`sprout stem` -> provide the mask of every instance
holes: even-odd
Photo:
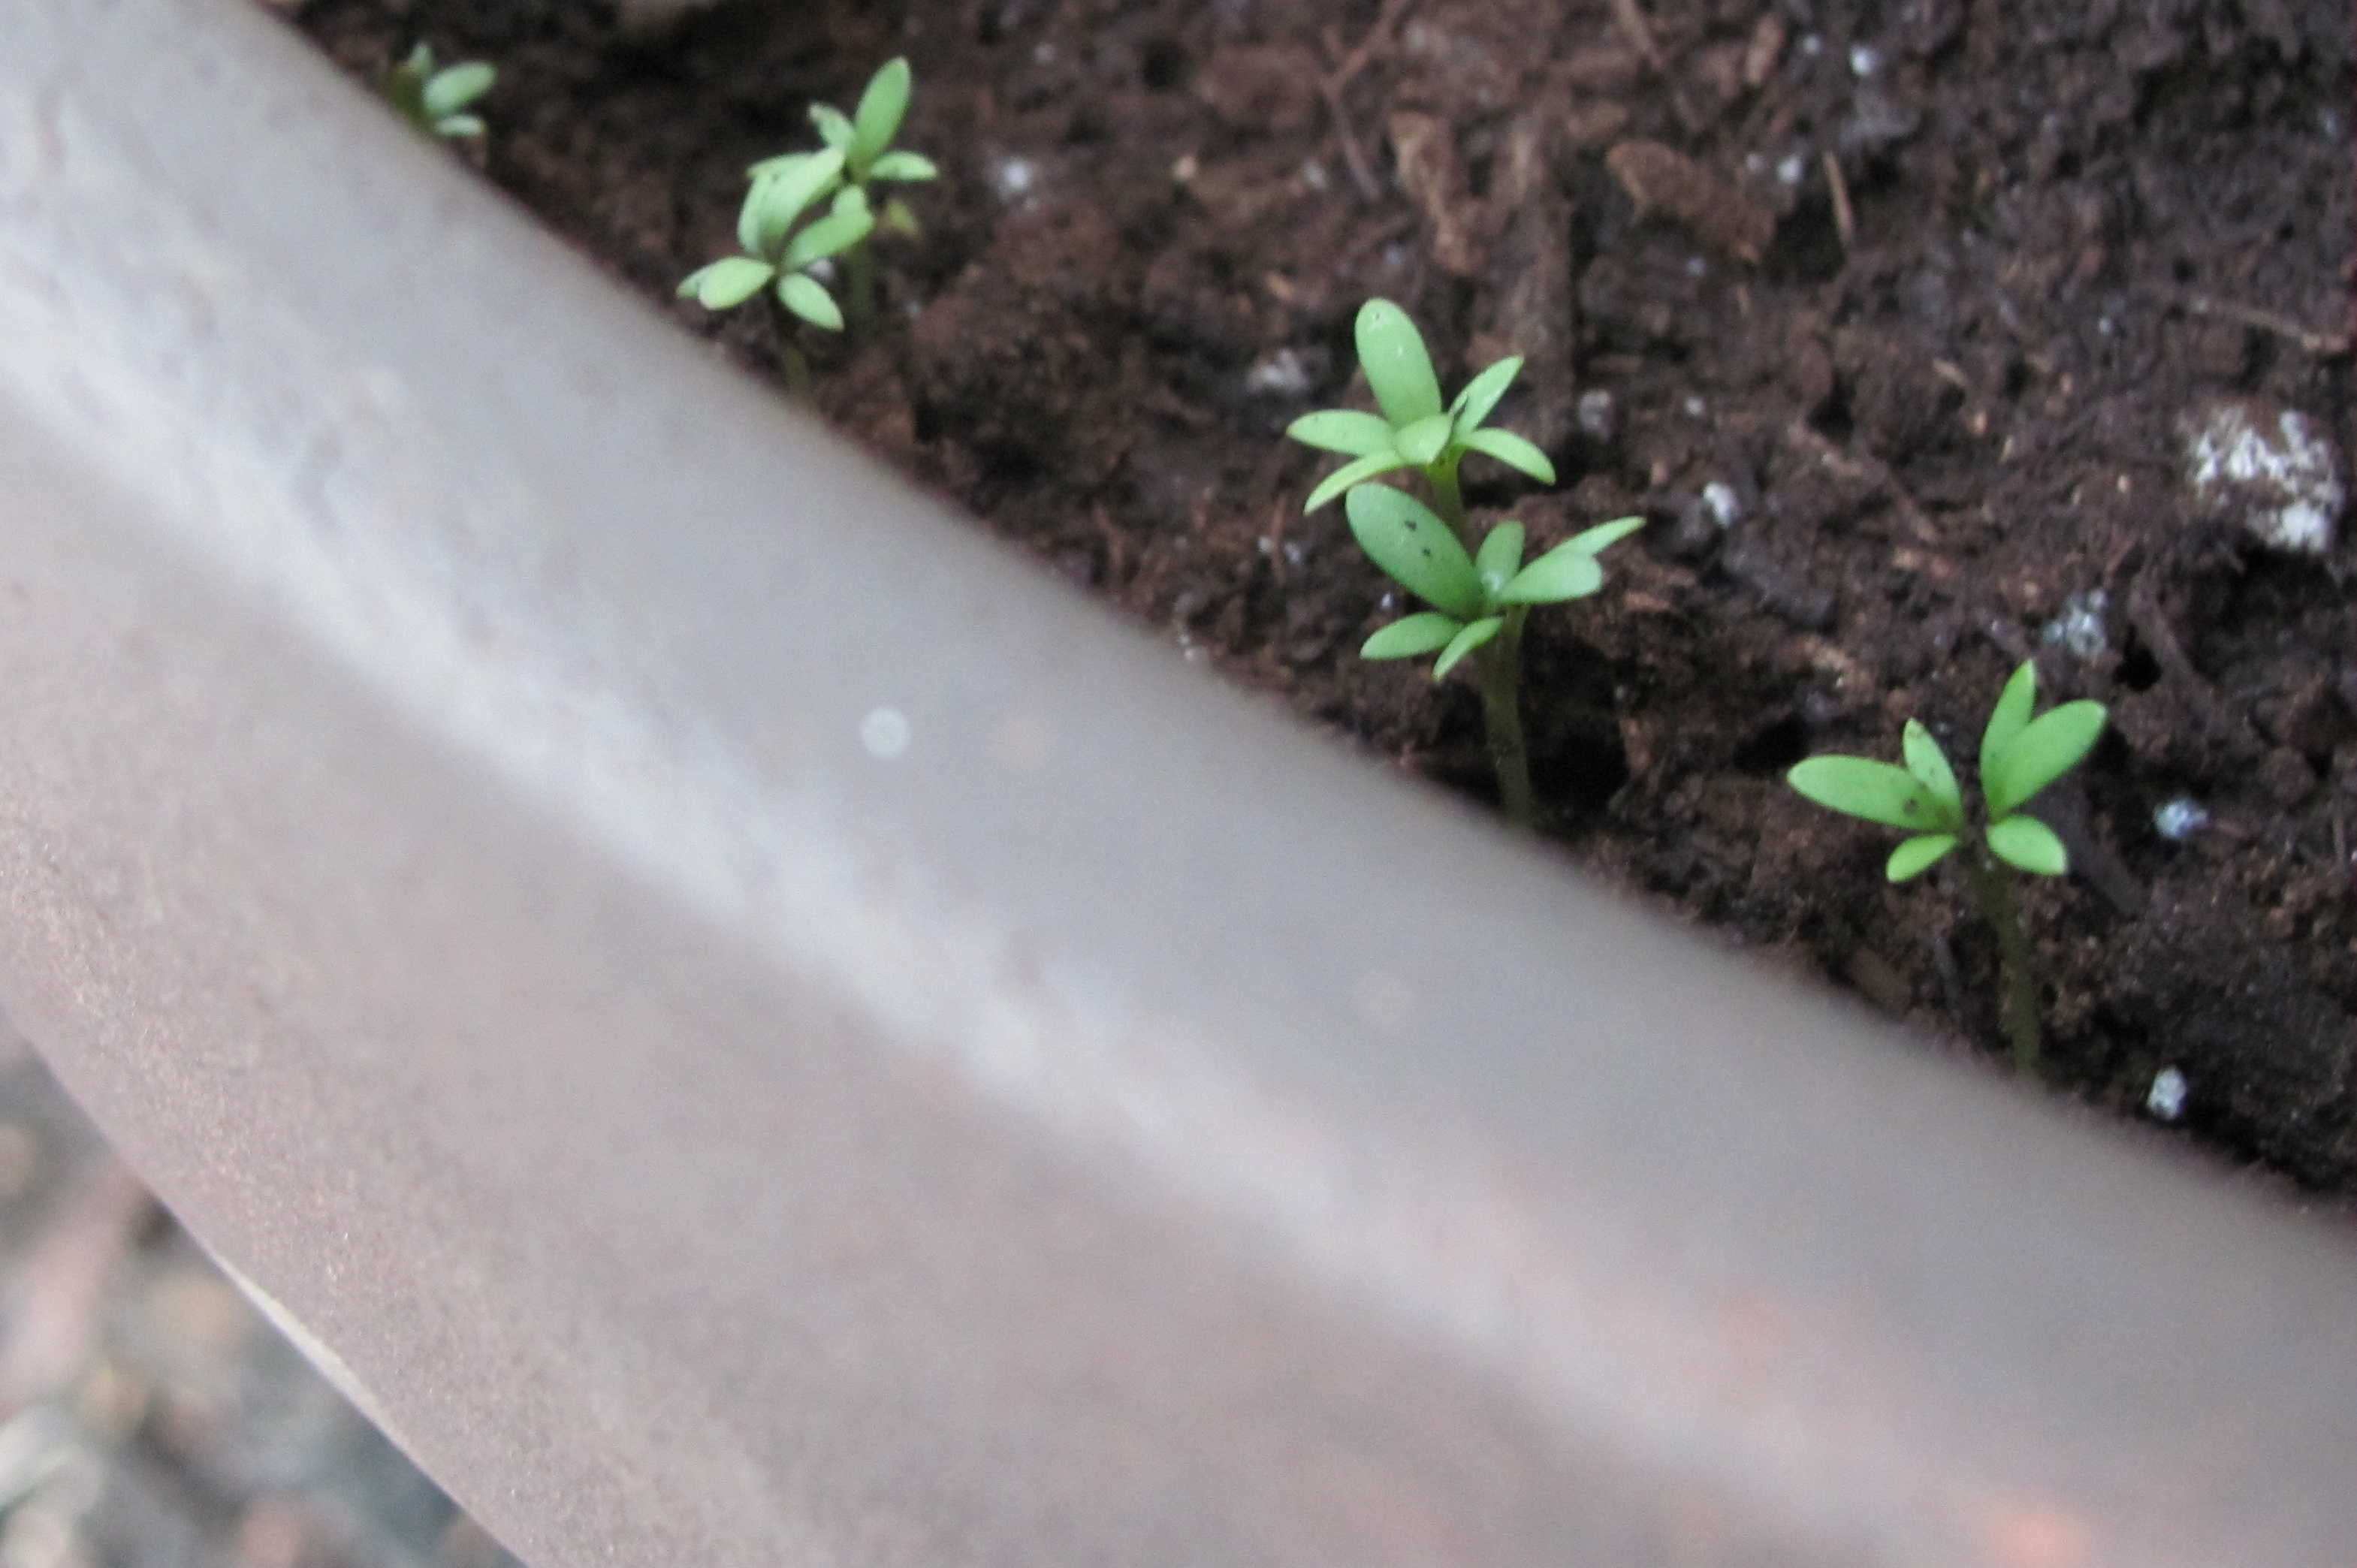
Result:
[[[872,337],[877,317],[877,282],[873,251],[869,240],[863,238],[845,252],[848,277],[847,298],[847,323],[854,347],[864,347]]]
[[[1519,707],[1518,678],[1521,639],[1526,607],[1518,606],[1508,611],[1499,635],[1473,653],[1482,698],[1488,748],[1500,786],[1502,809],[1509,822],[1517,829],[1533,829],[1536,814],[1524,730]]]
[[[1424,470],[1434,492],[1437,512],[1448,526],[1469,555],[1477,551],[1479,542],[1470,537],[1458,475],[1458,461],[1445,457]]]
[[[790,393],[795,400],[807,403],[814,399],[813,381],[808,359],[795,341],[795,317],[778,298],[773,289],[765,289],[769,316],[772,328],[777,357]]]
[[[2001,967],[2001,1022],[2011,1046],[2013,1062],[2018,1075],[2033,1079],[2040,1079],[2041,1037],[2039,1015],[2038,982],[2030,943],[2020,916],[2011,879],[1977,843],[1961,857],[1973,902],[1998,938]]]

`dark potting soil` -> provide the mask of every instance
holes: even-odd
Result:
[[[2351,12],[2338,0],[738,0],[659,32],[630,32],[583,0],[312,0],[301,21],[345,66],[371,76],[415,39],[497,64],[486,170],[544,219],[759,373],[771,355],[762,322],[668,302],[681,275],[729,251],[748,162],[812,142],[808,103],[850,104],[877,63],[905,52],[919,83],[903,145],[933,156],[946,177],[909,192],[927,231],[887,252],[888,330],[863,356],[821,346],[822,404],[840,425],[1186,650],[1399,766],[1477,796],[1490,790],[1473,685],[1356,659],[1357,643],[1402,607],[1332,508],[1304,517],[1301,499],[1331,461],[1279,438],[1301,412],[1356,401],[1350,323],[1365,297],[1393,297],[1423,323],[1448,386],[1505,352],[1530,361],[1498,421],[1539,441],[1563,475],[1545,494],[1477,458],[1471,499],[1529,522],[1538,542],[1634,510],[1652,525],[1614,554],[1604,594],[1531,620],[1524,697],[1549,829],[1588,871],[1795,968],[1841,982],[1953,1051],[1996,1048],[1995,948],[1943,872],[1893,888],[1879,875],[1893,835],[1806,805],[1781,774],[1822,749],[1894,757],[1902,720],[1919,717],[1962,759],[2007,671],[2034,653],[2047,698],[2097,697],[2115,723],[2089,764],[2039,807],[2072,849],[2074,875],[2027,890],[2045,983],[2050,1079],[2088,1102],[2138,1115],[2165,1069],[2185,1080],[2181,1124],[2212,1147],[2333,1194],[2356,1187],[2357,660],[2344,546],[2289,547],[2350,477]],[[2198,429],[2278,469],[2193,482]]]

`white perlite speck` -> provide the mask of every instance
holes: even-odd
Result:
[[[2255,399],[2222,398],[2207,402],[2179,419],[2187,481],[2199,501],[2213,511],[2229,516],[2262,545],[2291,553],[2320,556],[2330,550],[2346,493],[2337,475],[2336,453],[2319,424],[2306,413]]]
[[[2156,1075],[2147,1095],[2146,1105],[2148,1112],[2158,1120],[2173,1122],[2181,1115],[2189,1091],[2188,1082],[2181,1071],[2173,1066],[2163,1069]]]
[[[2173,843],[2184,843],[2212,822],[2210,811],[2190,797],[2179,797],[2164,803],[2154,811],[2153,820],[2155,830],[2164,838]]]
[[[2063,613],[2042,628],[2042,640],[2050,646],[2061,646],[2080,659],[2091,659],[2104,651],[2108,645],[2106,620],[2108,596],[2104,590],[2097,589],[2070,595],[2064,602]]]

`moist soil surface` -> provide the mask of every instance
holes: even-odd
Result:
[[[1491,792],[1472,682],[1356,658],[1358,643],[1405,608],[1331,508],[1303,515],[1306,492],[1337,461],[1281,438],[1305,411],[1370,404],[1350,344],[1360,303],[1386,295],[1422,323],[1447,388],[1508,352],[1528,362],[1495,419],[1551,453],[1561,481],[1544,491],[1478,456],[1466,468],[1476,517],[1519,516],[1538,545],[1631,511],[1650,525],[1610,555],[1605,592],[1531,618],[1523,690],[1545,832],[1589,872],[1779,963],[1845,985],[1949,1051],[1997,1053],[1996,941],[1967,912],[1953,866],[1895,887],[1880,873],[1895,835],[1804,803],[1781,774],[1821,750],[1895,757],[1902,721],[1917,717],[1963,762],[2007,671],[2035,655],[2045,699],[2098,698],[2114,722],[2091,760],[2035,807],[2072,850],[2073,875],[2027,888],[2057,1090],[2139,1117],[2171,1069],[2186,1088],[2177,1124],[2226,1157],[2342,1197],[2355,1187],[2357,660],[2345,545],[2316,537],[2346,483],[2351,417],[2351,18],[2342,0],[740,0],[651,29],[577,0],[311,0],[299,22],[350,70],[372,77],[416,40],[499,67],[475,163],[544,220],[757,375],[773,373],[769,326],[754,309],[717,318],[672,297],[685,273],[730,252],[748,163],[814,143],[808,104],[850,105],[879,62],[905,53],[918,89],[901,144],[937,159],[942,179],[905,189],[924,232],[883,245],[884,323],[863,352],[809,333],[827,416],[1020,547],[1210,664],[1393,765],[1476,797]]]

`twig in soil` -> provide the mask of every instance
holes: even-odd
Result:
[[[1337,94],[1344,87],[1380,53],[1391,47],[1392,35],[1414,0],[1385,0],[1377,19],[1357,45],[1327,80],[1326,87]]]
[[[2127,595],[2127,618],[2166,676],[2179,687],[2208,729],[2219,741],[2246,757],[2255,757],[2264,749],[2255,731],[2230,707],[2195,667],[2169,622],[2147,579],[2140,575]]]
[[[1827,177],[1837,235],[1846,256],[1854,247],[1856,239],[1855,213],[1846,179],[1838,161],[1832,152],[1822,154],[1822,163]]]
[[[1615,22],[1628,41],[1652,69],[1659,72],[1664,69],[1664,59],[1646,16],[1636,0],[1612,0],[1612,10]]]
[[[1371,204],[1382,200],[1383,188],[1355,134],[1340,89],[1330,78],[1320,82],[1320,92],[1329,113],[1341,156],[1353,184],[1363,199]]]
[[[2352,349],[2350,334],[2318,333],[2287,315],[2185,290],[2156,286],[2148,291],[2152,297],[2198,317],[2223,318],[2265,330],[2292,340],[2307,352],[2319,358],[2336,358],[2349,354]]]

